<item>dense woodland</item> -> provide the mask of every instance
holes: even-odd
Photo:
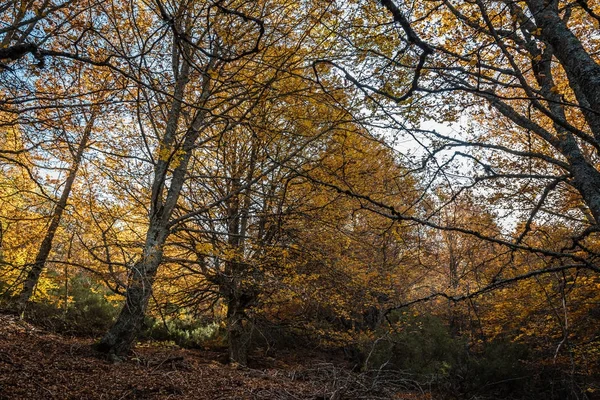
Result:
[[[148,343],[226,353],[222,366],[204,374],[219,376],[228,368],[257,372],[261,362],[302,354],[339,360],[331,375],[311,374],[305,382],[343,382],[331,392],[271,392],[263,397],[230,394],[230,398],[341,398],[594,399],[600,391],[600,2],[592,0],[5,0],[0,5],[0,304],[5,343],[17,345],[27,334],[6,328],[26,321],[54,334],[91,338],[85,347],[110,368],[130,368]],[[170,392],[112,392],[107,398],[182,398],[188,393],[181,386]],[[0,351],[2,371],[16,371],[16,353]],[[0,398],[21,398],[16,388],[0,380]]]

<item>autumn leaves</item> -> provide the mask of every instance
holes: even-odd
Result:
[[[598,158],[597,39],[586,35],[595,22],[593,9],[555,1],[492,1],[368,2],[220,1],[57,3],[13,0],[4,7],[1,50],[3,95],[0,108],[2,177],[3,279],[6,294],[21,293],[22,305],[35,298],[34,287],[51,294],[53,285],[64,284],[58,264],[96,276],[124,299],[121,315],[101,343],[102,350],[121,356],[129,351],[148,311],[172,310],[172,317],[211,311],[228,326],[231,360],[245,364],[258,321],[300,321],[307,330],[360,331],[382,326],[392,310],[431,299],[468,300],[547,273],[558,280],[539,278],[538,290],[587,298],[588,271],[597,271],[596,231],[600,206]],[[464,123],[452,134],[418,128],[422,119]],[[496,324],[493,301],[486,298],[481,320]],[[408,155],[390,143],[393,136],[413,143]],[[36,53],[47,56],[45,69],[31,64]],[[584,321],[586,314],[564,306]],[[524,292],[533,286],[518,283]]]

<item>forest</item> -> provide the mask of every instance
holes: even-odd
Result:
[[[600,399],[600,0],[0,0],[0,399],[527,399]]]

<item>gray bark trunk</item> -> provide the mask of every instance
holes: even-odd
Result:
[[[172,160],[159,156],[154,169],[151,199],[150,222],[146,238],[142,259],[135,265],[126,294],[126,301],[115,323],[97,345],[97,350],[116,356],[126,355],[131,349],[135,339],[141,330],[149,299],[152,293],[152,286],[163,256],[163,249],[170,232],[169,223],[178,201],[187,171],[190,158],[204,122],[206,111],[203,106],[209,95],[209,76],[208,71],[202,84],[202,91],[197,103],[199,107],[191,124],[185,132],[182,149],[183,154],[171,175],[170,184],[167,189],[168,173]],[[172,153],[181,114],[184,94],[188,81],[190,65],[184,60],[178,76],[164,136],[160,144],[161,154],[164,149]]]
[[[136,263],[133,268],[132,277],[127,289],[126,301],[115,323],[97,345],[97,350],[114,355],[126,355],[130,350],[136,337],[139,333],[142,327],[146,309],[152,292],[152,285],[162,259],[163,247],[169,232],[163,227],[151,226],[148,231],[142,260]]]
[[[600,134],[597,130],[600,125],[598,121],[600,114],[600,67],[587,52],[580,41],[560,17],[556,5],[544,0],[531,0],[527,3],[535,19],[537,25],[541,30],[541,37],[552,46],[554,55],[558,59],[568,75],[571,86],[582,106],[590,107],[589,111],[584,110],[584,114],[589,125],[594,131],[596,139],[600,140]]]
[[[495,108],[505,116],[523,128],[528,129],[535,133],[550,144],[561,154],[567,159],[568,164],[565,168],[571,173],[572,177],[570,184],[577,190],[578,190],[597,223],[600,221],[600,173],[585,157],[575,139],[569,134],[565,134],[564,137],[555,137],[534,122],[518,114],[505,103],[489,97],[484,94],[482,97],[488,99]]]

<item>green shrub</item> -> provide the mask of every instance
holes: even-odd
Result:
[[[460,373],[465,377],[466,389],[470,391],[485,392],[493,392],[506,395],[521,391],[526,391],[530,385],[533,373],[529,371],[523,361],[529,358],[527,346],[507,341],[497,340],[485,344],[480,352],[472,354],[461,366]]]
[[[121,306],[110,301],[105,297],[113,293],[92,278],[82,275],[77,275],[69,280],[68,292],[64,286],[54,290],[50,293],[51,302],[36,302],[29,304],[26,317],[50,330],[82,335],[98,335],[103,333],[113,324]],[[64,301],[68,295],[68,302]]]
[[[168,319],[164,320],[147,317],[145,323],[145,328],[142,336],[148,339],[152,339],[160,341],[171,341],[180,346],[188,348],[213,347],[221,347],[225,345],[225,333],[218,323],[214,322],[206,322],[198,320],[184,319]]]
[[[462,338],[453,338],[440,319],[429,315],[409,318],[403,318],[397,331],[380,336],[375,342],[362,344],[362,352],[365,358],[364,369],[378,369],[382,367],[407,371],[419,375],[447,375],[452,368],[461,363],[468,342]]]
[[[120,310],[120,304],[115,304],[107,300],[106,296],[112,294],[101,285],[87,279],[80,278],[72,280],[70,291],[70,295],[73,303],[68,306],[67,311],[67,320],[77,328],[79,332],[84,332],[92,334],[103,333],[113,324]]]
[[[529,398],[528,392],[532,374],[522,361],[528,357],[525,347],[516,343],[499,341],[486,344],[476,351],[470,346],[467,338],[452,334],[440,318],[430,315],[396,317],[397,331],[381,333],[376,340],[360,345],[364,370],[371,370],[383,368],[401,371],[408,373],[423,384],[432,385],[439,393],[439,398],[475,398],[482,395],[488,398]]]

